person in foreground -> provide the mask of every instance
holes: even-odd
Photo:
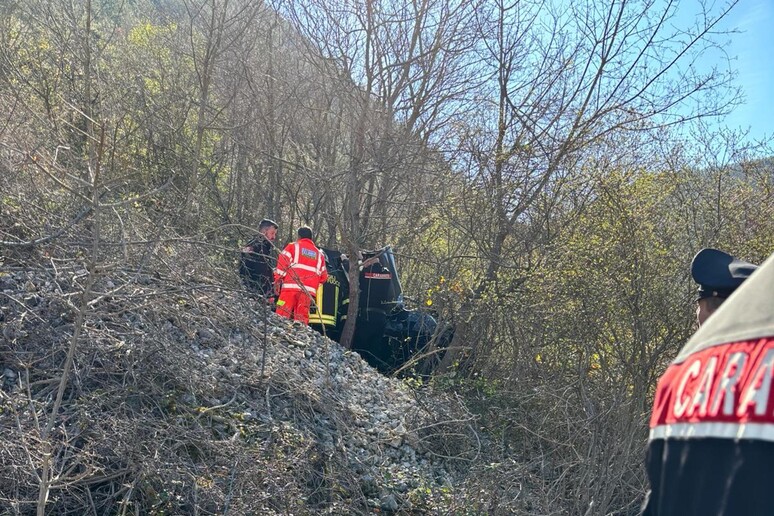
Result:
[[[305,226],[297,230],[297,240],[288,244],[279,256],[274,274],[275,287],[280,293],[276,313],[281,316],[288,318],[292,318],[305,324],[309,324],[309,312],[312,299],[316,294],[319,285],[325,282],[328,276],[323,253],[317,248],[312,239],[312,230]]]
[[[772,389],[774,374],[774,254],[760,268],[737,260],[726,253],[701,251],[694,260],[691,272],[700,285],[699,299],[728,296],[712,315],[699,313],[702,324],[658,382],[650,423],[650,432],[646,464],[650,488],[641,512],[646,516],[663,515],[774,515],[771,496],[774,491],[774,476],[770,473],[774,460],[774,393]]]

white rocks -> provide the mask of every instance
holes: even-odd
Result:
[[[394,512],[398,510],[399,506],[396,495],[392,494],[387,495],[380,498],[380,509],[387,511]]]
[[[353,471],[359,468],[366,480],[369,498],[385,511],[405,510],[408,502],[394,493],[406,491],[414,478],[433,479],[439,466],[432,462],[437,457],[424,448],[418,433],[430,424],[435,415],[426,413],[402,381],[385,377],[363,361],[357,353],[346,350],[307,327],[300,327],[271,313],[265,314],[236,295],[203,291],[195,306],[181,304],[174,298],[166,298],[149,312],[126,310],[121,317],[125,327],[143,331],[143,336],[133,342],[138,350],[146,342],[162,342],[187,365],[192,365],[191,384],[197,384],[196,394],[175,394],[179,404],[195,408],[224,406],[217,415],[256,425],[275,424],[287,425],[293,435],[309,439],[327,455],[336,455],[336,460],[346,461]],[[0,275],[0,288],[25,289],[29,295],[39,293],[32,279]],[[21,326],[11,322],[1,325],[4,336],[10,340],[24,335]],[[154,283],[154,278],[141,276],[135,286],[145,292],[142,285]],[[125,284],[126,279],[105,280],[104,286]],[[222,308],[234,317],[226,317],[221,313],[208,313],[215,308]],[[14,371],[0,369],[4,378],[15,377]],[[57,283],[47,282],[45,289],[54,289]],[[40,292],[42,302],[48,298],[45,292]]]

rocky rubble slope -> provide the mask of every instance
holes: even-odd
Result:
[[[356,355],[312,330],[280,318],[240,292],[190,277],[182,281],[117,270],[92,277],[80,263],[34,267],[4,265],[0,270],[0,375],[0,425],[4,438],[0,445],[0,513],[33,514],[40,495],[39,473],[47,444],[53,448],[52,479],[46,514],[289,514],[442,513],[461,503],[463,489],[480,489],[470,478],[488,448],[474,426],[474,419],[459,402],[379,374]],[[72,368],[65,384],[60,380],[69,349],[73,352]],[[52,409],[61,388],[62,406],[52,419]],[[508,495],[522,503],[519,491],[505,485]]]

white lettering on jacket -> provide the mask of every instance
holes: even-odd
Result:
[[[734,402],[734,396],[732,390],[738,382],[748,355],[742,352],[736,352],[731,355],[727,363],[719,383],[719,387],[716,389],[710,409],[710,415],[714,416],[718,414],[719,405],[722,399],[724,401],[723,410],[723,415],[727,416],[733,414]]]
[[[670,365],[659,382],[650,422],[651,438],[684,438],[713,437],[740,439],[746,438],[774,440],[774,399],[772,384],[774,380],[774,337],[762,337],[754,340],[735,342],[707,347],[693,353],[684,360]]]

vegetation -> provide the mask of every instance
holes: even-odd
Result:
[[[699,13],[689,26],[677,26],[676,5],[651,0],[559,1],[425,0],[419,2],[302,0],[88,0],[68,4],[42,0],[7,0],[0,9],[0,276],[35,269],[55,286],[67,275],[68,287],[60,289],[65,340],[45,352],[46,335],[28,332],[34,306],[0,291],[0,364],[21,372],[26,420],[15,427],[26,443],[0,443],[0,457],[26,457],[33,469],[0,478],[0,502],[21,514],[93,508],[98,514],[163,507],[159,486],[138,487],[141,448],[114,449],[83,434],[75,447],[61,438],[69,420],[93,396],[106,417],[122,417],[100,376],[87,389],[85,372],[93,366],[103,375],[128,375],[160,352],[149,325],[132,358],[117,356],[121,334],[110,333],[111,317],[142,313],[162,327],[178,291],[186,310],[203,287],[239,292],[234,271],[238,250],[264,216],[279,221],[282,243],[302,224],[313,226],[318,242],[350,253],[393,244],[408,298],[437,312],[440,320],[455,327],[454,339],[445,354],[430,349],[415,369],[434,373],[421,387],[462,397],[474,416],[464,418],[465,450],[472,426],[488,439],[488,453],[472,462],[466,482],[439,490],[416,486],[414,509],[486,513],[513,511],[519,478],[529,486],[529,504],[518,507],[538,513],[632,514],[646,489],[642,464],[650,399],[658,376],[693,330],[692,288],[686,267],[699,247],[716,246],[758,264],[774,250],[774,179],[769,142],[748,143],[742,134],[712,131],[706,122],[731,110],[740,100],[728,61],[704,72],[696,63],[724,43],[716,24],[735,6]],[[292,445],[273,447],[243,474],[259,477],[243,491],[273,498],[273,511],[367,510],[368,505],[327,496],[307,503],[301,481],[273,462],[281,451],[301,460],[309,448]],[[187,491],[177,510],[220,512],[259,509],[233,506],[227,480],[250,449],[235,445],[215,456],[222,484],[195,473],[199,487],[218,491],[206,501]],[[111,456],[122,464],[117,491],[111,480],[62,482],[63,473],[97,479],[99,471],[61,469],[64,452]],[[155,395],[133,401],[163,417],[179,416],[159,404],[165,389],[186,391],[186,363],[177,361],[174,375],[124,383]],[[194,424],[191,439],[205,456],[214,447]],[[455,446],[452,429],[434,450]],[[115,423],[116,435],[130,434],[130,422]],[[223,307],[218,322],[240,318]],[[345,348],[355,328],[345,329]],[[271,425],[254,431],[269,436]]]

